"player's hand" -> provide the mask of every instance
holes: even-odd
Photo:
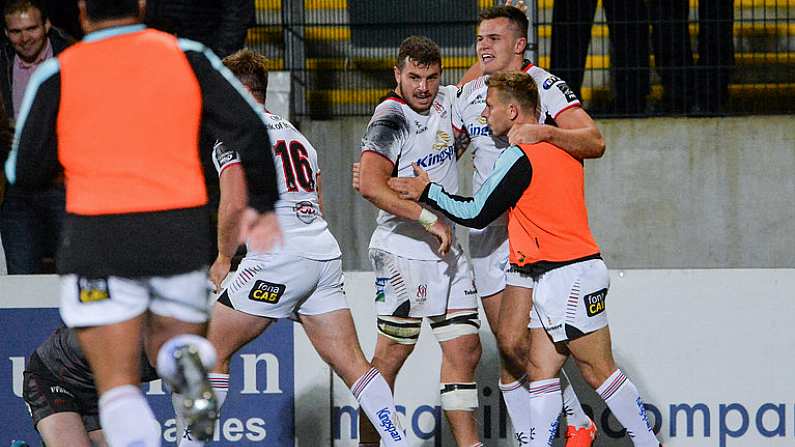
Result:
[[[426,171],[419,167],[416,163],[411,163],[416,177],[406,177],[390,178],[388,182],[389,187],[398,193],[401,198],[409,200],[418,201],[430,181],[429,177]]]
[[[527,13],[528,7],[525,2],[524,0],[519,0],[515,3],[511,0],[506,0],[505,5],[506,6],[513,6],[525,13]]]
[[[547,126],[540,124],[517,124],[512,127],[507,136],[508,136],[509,144],[513,145],[520,144],[532,144],[547,140],[548,137]]]
[[[240,220],[240,238],[239,243],[243,243],[247,241],[250,249],[254,251],[267,251],[282,242],[282,235],[277,216],[273,211],[261,214],[251,208],[247,208],[243,213]]]
[[[216,259],[210,268],[209,273],[209,279],[213,286],[213,292],[216,293],[220,290],[222,282],[228,274],[231,268],[231,257],[226,256],[219,253]]]
[[[434,224],[427,228],[427,231],[434,235],[439,240],[440,244],[438,252],[441,256],[445,256],[450,250],[452,239],[452,231],[451,227],[441,220],[437,220]]]
[[[352,186],[354,190],[359,191],[360,179],[360,163],[355,161],[352,165]]]

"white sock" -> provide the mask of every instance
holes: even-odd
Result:
[[[561,369],[561,373],[566,380],[567,384],[562,388],[563,406],[563,410],[566,416],[567,424],[573,426],[581,428],[588,428],[590,425],[590,420],[584,411],[576,394],[571,386],[571,382],[563,369]]]
[[[131,385],[123,385],[109,390],[102,394],[99,401],[100,422],[109,445],[114,446],[123,446],[134,445],[142,447],[161,447],[159,426],[142,392],[138,387]]]
[[[181,396],[174,394],[172,396],[172,402],[175,406],[175,412],[177,416],[177,432],[182,434],[181,438],[178,444],[179,447],[205,447],[205,442],[193,439],[188,431],[184,429],[185,423],[176,409],[180,404]],[[214,392],[217,398],[219,411],[225,400],[228,393],[229,374],[213,373],[208,373],[208,377],[212,386]]]
[[[562,410],[562,402],[559,378],[542,380],[530,382],[529,386],[530,402],[530,420],[531,434],[528,445],[532,447],[547,447],[552,446],[552,443],[557,433],[559,424],[558,419]]]
[[[616,418],[626,429],[635,446],[642,447],[659,447],[659,442],[654,435],[651,425],[648,420],[644,405],[635,386],[618,368],[596,391],[601,396]]]
[[[174,337],[165,342],[159,350],[157,358],[157,371],[160,377],[171,383],[177,382],[177,368],[173,353],[178,349],[186,345],[192,345],[196,347],[203,365],[208,370],[215,366],[217,355],[215,350],[211,343],[205,338],[197,335],[189,334],[183,334]]]
[[[525,439],[529,436],[530,424],[530,399],[528,398],[527,379],[526,374],[517,381],[507,384],[499,383],[498,385],[500,390],[513,426],[515,440]]]
[[[377,369],[371,368],[356,381],[350,389],[360,405],[360,409],[364,411],[368,418],[381,436],[382,446],[408,446],[405,433],[399,421],[392,393],[387,383]]]

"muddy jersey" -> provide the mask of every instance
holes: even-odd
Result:
[[[481,116],[484,109],[487,91],[486,75],[466,83],[458,92],[453,108],[453,125],[456,130],[467,132],[471,140],[474,161],[473,192],[478,191],[486,178],[490,175],[499,156],[508,145],[507,137],[493,138],[486,119]],[[555,118],[566,109],[580,106],[580,102],[570,88],[564,81],[541,68],[527,62],[521,70],[531,75],[537,85],[540,106],[539,123],[544,124],[556,125]],[[506,225],[505,217],[496,220],[492,225]]]
[[[397,94],[390,95],[377,106],[362,140],[361,152],[371,151],[387,159],[394,165],[393,176],[402,177],[414,177],[412,162],[426,171],[433,182],[444,185],[445,189],[458,190],[455,141],[451,123],[452,105],[457,89],[453,86],[442,86],[426,114],[417,113]],[[368,247],[385,251],[408,259],[439,260],[438,250],[439,242],[416,221],[401,218],[380,209],[377,219],[377,225]],[[452,223],[439,212],[439,218],[452,225]]]
[[[55,378],[59,380],[65,386],[83,390],[95,390],[94,376],[80,347],[75,330],[62,326],[56,329],[34,352]],[[141,360],[141,381],[146,382],[158,379],[157,373],[142,353]]]
[[[317,152],[310,142],[291,123],[277,115],[265,112],[264,116],[271,142],[280,198],[274,207],[283,233],[284,243],[266,254],[284,253],[315,260],[328,260],[340,257],[341,253],[338,243],[329,230],[327,222],[321,214],[317,189],[317,180],[319,173]],[[239,154],[232,148],[227,147],[219,140],[213,147],[213,161],[219,176],[227,167],[240,162]],[[263,254],[249,250],[247,257]]]

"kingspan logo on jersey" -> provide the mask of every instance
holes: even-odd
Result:
[[[487,123],[487,119],[483,116],[479,116],[477,122],[477,123],[470,124],[467,129],[467,131],[470,137],[485,136],[491,136],[492,134],[491,130]]]
[[[394,441],[401,441],[402,437],[399,429],[397,424],[392,420],[392,414],[388,408],[383,408],[377,412],[377,416],[380,422],[380,426],[391,436]]]

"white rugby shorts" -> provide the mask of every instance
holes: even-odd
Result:
[[[469,229],[469,246],[475,282],[480,297],[488,297],[504,290],[506,283],[506,271],[509,266],[509,245],[506,226],[488,226],[483,229]]]
[[[420,318],[437,316],[446,314],[448,309],[470,309],[477,308],[477,291],[470,266],[460,246],[455,246],[443,260],[419,260],[404,258],[379,249],[370,249],[369,256],[376,276],[375,283],[376,289],[375,304],[377,315]]]
[[[593,259],[556,268],[541,275],[536,281],[529,275],[514,271],[507,273],[508,285],[533,289],[533,305],[528,328],[544,328],[554,341],[558,342],[576,338],[581,335],[590,333],[609,325],[605,304],[610,282],[608,270],[602,259]]]
[[[104,278],[87,278],[72,274],[61,276],[61,300],[60,311],[63,321],[70,327],[82,327],[107,325],[127,321],[140,315],[148,310],[157,315],[174,318],[181,321],[192,323],[205,323],[209,317],[210,299],[206,270],[203,269],[187,273],[164,277],[127,278],[112,276]]]
[[[225,289],[221,294],[219,300],[239,311],[252,315],[273,318],[295,318],[299,315],[318,315],[349,308],[343,288],[344,282],[341,258],[329,260],[314,260],[286,254],[260,255],[254,258],[244,258]]]

